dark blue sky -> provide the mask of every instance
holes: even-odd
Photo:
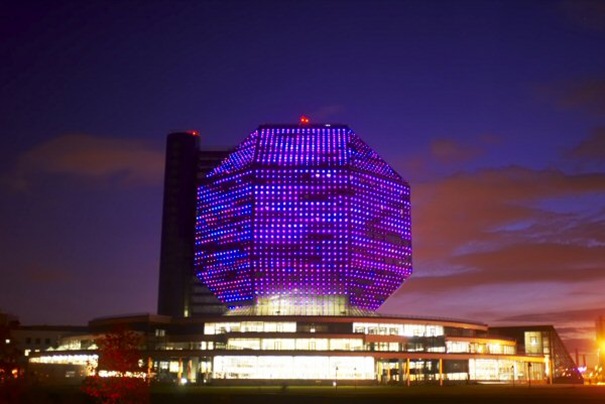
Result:
[[[4,7],[0,31],[0,131],[3,141],[0,150],[0,310],[13,312],[26,323],[82,323],[98,315],[155,311],[157,283],[164,142],[168,131],[197,128],[207,146],[235,145],[260,123],[295,122],[302,112],[316,122],[347,123],[405,177],[412,185],[415,275],[383,308],[387,312],[478,319],[494,324],[513,322],[555,323],[570,343],[587,350],[595,317],[605,312],[605,42],[605,5],[598,1],[157,1],[15,2]]]

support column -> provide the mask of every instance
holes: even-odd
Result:
[[[405,380],[403,363],[402,359],[399,359],[398,362],[398,370],[399,380],[399,384],[404,384],[404,378]]]
[[[443,368],[443,360],[441,357],[439,360],[439,380],[440,386],[443,386],[443,375],[444,377]]]

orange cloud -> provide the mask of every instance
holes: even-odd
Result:
[[[442,261],[466,249],[490,249],[497,245],[513,243],[517,240],[527,241],[532,234],[527,233],[528,228],[534,227],[536,235],[540,225],[544,226],[562,215],[538,208],[536,203],[548,198],[565,198],[569,196],[605,192],[605,174],[599,173],[570,175],[554,169],[538,170],[512,166],[499,169],[486,169],[471,173],[458,174],[444,179],[417,184],[412,189],[414,249],[416,262],[421,265],[430,262]],[[588,226],[599,218],[579,219],[587,222],[577,226]],[[520,228],[519,232],[508,229]]]
[[[414,274],[389,305],[407,304],[412,296],[438,294],[460,301],[470,288],[496,287],[502,290],[514,290],[521,285],[556,283],[571,285],[605,280],[603,247],[605,243],[605,208],[589,214],[585,212],[548,210],[539,206],[543,200],[557,201],[582,196],[599,198],[605,196],[605,173],[569,174],[553,169],[538,170],[513,166],[498,169],[485,169],[471,173],[462,173],[438,180],[425,182],[412,187],[413,224]]]
[[[49,264],[34,263],[33,264],[25,265],[20,269],[20,273],[23,274],[26,279],[32,282],[37,282],[46,284],[60,282],[64,282],[69,280],[69,273],[65,270],[49,267]]]
[[[102,180],[117,179],[120,183],[130,185],[143,185],[160,183],[163,175],[163,153],[154,149],[148,144],[142,141],[102,137],[85,134],[61,135],[41,144],[19,156],[15,167],[9,180],[10,185],[18,189],[27,189],[31,181],[40,174],[65,175],[93,180]]]
[[[564,0],[559,3],[559,9],[572,22],[577,26],[591,30],[605,30],[605,3],[600,0]]]
[[[570,329],[560,334],[583,352],[590,349],[590,340],[585,330],[580,328],[590,326],[603,304],[601,291],[605,284],[605,172],[568,173],[557,169],[534,169],[516,166],[498,168],[486,168],[471,172],[463,172],[443,178],[432,178],[412,184],[413,253],[414,273],[407,283],[386,302],[381,311],[431,316],[436,314],[455,318],[480,319],[493,325],[525,322],[566,324]],[[601,133],[596,132],[565,155],[574,159],[590,158],[595,162],[601,154]],[[571,303],[578,308],[590,308],[579,313],[562,313]]]
[[[454,256],[450,261],[454,265],[470,269],[461,277],[469,277],[464,282],[469,286],[485,283],[507,283],[552,281],[569,283],[595,280],[604,278],[603,269],[603,246],[588,247],[558,243],[520,243],[501,247],[491,251],[477,252]]]
[[[597,115],[601,115],[605,114],[605,77],[583,77],[560,82],[539,88],[537,93],[548,101],[561,108],[566,109],[577,109],[586,111]]]
[[[465,146],[451,139],[436,139],[431,142],[430,146],[431,150],[430,150],[432,157],[441,163],[445,164],[458,163],[468,161],[482,154],[482,150],[478,147],[474,146]]]
[[[330,119],[334,119],[334,117],[341,115],[345,110],[344,106],[339,104],[330,105],[324,106],[310,113],[310,117],[311,123],[321,123],[326,121],[330,121]]]
[[[518,315],[502,318],[501,321],[522,322],[545,322],[543,321],[554,323],[569,321],[573,321],[584,320],[593,322],[597,318],[605,313],[605,306],[598,308],[583,309],[577,310],[567,310],[554,312],[550,312],[538,314],[526,314]],[[577,331],[575,328],[567,330],[566,331],[564,328],[560,329],[568,332]],[[588,330],[594,331],[594,327]]]
[[[594,129],[590,136],[582,141],[575,147],[570,150],[566,153],[566,157],[582,160],[587,160],[599,162],[605,162],[605,127],[600,127]]]

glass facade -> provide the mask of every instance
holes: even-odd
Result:
[[[516,354],[516,343],[509,341],[503,341],[497,342],[470,340],[467,341],[451,340],[446,342],[446,351],[449,353],[474,353],[497,354],[501,354],[512,355]]]
[[[186,321],[149,327],[144,349],[152,359],[152,366],[158,380],[173,382],[228,384],[238,381],[270,383],[288,380],[295,384],[330,384],[337,380],[341,383],[351,382],[388,384],[489,382],[518,383],[547,383],[552,372],[552,358],[550,349],[541,354],[529,347],[529,355],[522,348],[518,353],[516,340],[489,335],[487,326],[483,324],[431,319],[388,317],[301,316],[240,316],[223,316],[201,323]],[[77,337],[65,338],[56,352],[31,353],[30,363],[37,366],[70,365],[83,367],[84,360],[96,354],[95,350],[85,348],[92,337],[88,334]],[[545,347],[555,340],[554,336],[546,337],[543,330],[524,330],[525,343]]]
[[[283,338],[230,338],[227,345],[227,349],[232,350],[242,349],[259,350],[287,350],[320,351],[361,351],[366,348],[362,339],[342,338],[293,338],[289,339]]]
[[[209,335],[221,334],[235,332],[233,333],[268,332],[280,332],[295,333],[297,327],[296,322],[282,322],[260,321],[247,321],[237,322],[232,322],[205,323],[204,334]]]
[[[350,313],[347,296],[331,295],[325,295],[321,296],[313,295],[280,295],[269,298],[258,297],[254,308],[255,314],[262,315],[308,315],[312,316],[323,315],[341,315]]]
[[[277,380],[371,380],[375,379],[374,359],[370,357],[302,356],[215,356],[214,361],[214,377],[218,379],[253,379],[262,380],[266,379]]]
[[[396,335],[412,337],[443,336],[444,334],[444,327],[440,325],[412,324],[399,324],[377,323],[353,323],[353,329],[355,333],[386,335]]]
[[[316,304],[301,304],[301,314],[343,314],[348,306],[375,311],[412,273],[411,249],[410,198],[409,185],[347,126],[262,126],[245,139],[231,155],[206,176],[198,191],[198,210],[196,226],[196,272],[220,300],[231,307],[254,304],[263,298],[295,297],[302,303],[305,299],[318,301],[330,296],[342,297],[345,308],[324,312],[303,312]]]

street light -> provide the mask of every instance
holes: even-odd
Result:
[[[337,391],[337,387],[338,371],[338,366],[336,366],[335,369],[335,377],[334,386],[336,391]]]
[[[515,369],[514,365],[511,366],[512,376],[512,384],[514,388],[515,382]]]

